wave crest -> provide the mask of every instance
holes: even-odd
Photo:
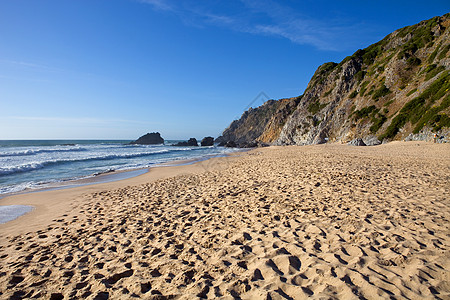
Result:
[[[171,152],[173,150],[158,150],[160,151],[148,152],[133,153],[119,154],[111,154],[107,155],[86,157],[73,159],[69,159],[51,160],[40,162],[33,162],[14,166],[6,167],[0,167],[0,176],[15,173],[25,172],[40,169],[46,166],[51,165],[62,163],[83,161],[98,160],[107,160],[125,158],[130,158],[137,157],[148,156]]]
[[[63,149],[31,149],[19,151],[12,152],[8,152],[0,153],[0,157],[6,157],[23,156],[27,156],[34,155],[42,153],[51,153],[66,152],[70,152],[87,151],[87,148],[78,147],[77,148]]]

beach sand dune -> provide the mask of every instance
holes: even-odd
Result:
[[[93,299],[191,299],[195,298],[252,299],[381,299],[450,298],[450,256],[449,249],[450,191],[449,187],[450,145],[398,142],[374,147],[355,147],[340,145],[293,147],[273,147],[254,150],[233,158],[212,160],[202,163],[208,166],[204,172],[175,176],[140,185],[87,193],[70,202],[70,212],[55,217],[39,229],[27,232],[3,234],[0,246],[0,298]]]

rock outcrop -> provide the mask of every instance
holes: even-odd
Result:
[[[376,136],[372,135],[367,135],[369,136],[364,137],[363,142],[368,146],[374,146],[382,144],[382,143]]]
[[[408,135],[408,136],[404,138],[404,141],[424,141],[440,143],[449,143],[450,141],[450,128],[441,129],[439,132],[434,132],[429,128],[425,128],[418,133],[414,134],[412,133]]]
[[[191,138],[187,141],[179,142],[177,144],[171,145],[174,146],[198,146],[198,142],[197,142],[196,138]]]
[[[201,146],[213,146],[214,144],[214,138],[209,136],[210,137],[204,137],[201,142]]]
[[[348,145],[355,146],[366,146],[365,142],[360,138],[357,138],[353,140],[348,143]]]
[[[148,133],[140,137],[135,141],[131,142],[130,144],[150,145],[157,144],[164,144],[164,139],[161,137],[159,132],[155,132],[151,133]]]
[[[216,141],[220,145],[224,145],[228,142],[232,141],[239,147],[256,143],[268,144],[272,143],[278,138],[282,128],[290,114],[295,110],[301,98],[300,96],[292,98],[277,100],[270,100],[266,102],[261,106],[256,108],[251,108],[243,114],[239,120],[233,121],[230,125]]]
[[[224,146],[230,148],[234,148],[238,147],[236,143],[233,141],[230,141],[226,142]]]
[[[293,98],[267,101],[264,105],[247,110],[239,120],[233,121],[218,140],[225,144],[231,140],[239,146],[259,142],[277,145],[305,145],[332,142],[347,143],[359,137],[368,145],[376,145],[384,141],[404,139],[412,133],[416,138],[425,135],[417,135],[423,130],[429,130],[440,133],[450,126],[450,36],[449,32],[450,13],[393,32],[380,41],[351,55],[338,64],[331,62],[321,65],[314,74],[303,95]]]

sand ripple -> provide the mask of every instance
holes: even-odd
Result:
[[[194,298],[253,299],[303,299],[308,297],[328,299],[408,299],[427,298],[450,299],[449,222],[450,212],[449,173],[450,159],[447,145],[406,144],[398,143],[369,148],[357,148],[341,146],[292,147],[260,149],[231,160],[216,160],[220,167],[197,175],[183,175],[142,185],[87,195],[74,204],[72,213],[59,217],[42,230],[8,238],[9,242],[0,246],[0,298],[93,299],[190,299]]]

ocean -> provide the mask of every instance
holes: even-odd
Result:
[[[237,150],[228,148],[212,146],[208,147],[186,147],[170,146],[179,141],[166,141],[165,145],[128,145],[130,141],[120,140],[20,140],[0,141],[0,194],[14,193],[43,188],[51,187],[56,185],[60,186],[73,181],[87,178],[112,171],[135,170],[156,166],[163,163],[190,160],[201,160],[216,156],[222,156]],[[130,174],[139,174],[135,172]]]

